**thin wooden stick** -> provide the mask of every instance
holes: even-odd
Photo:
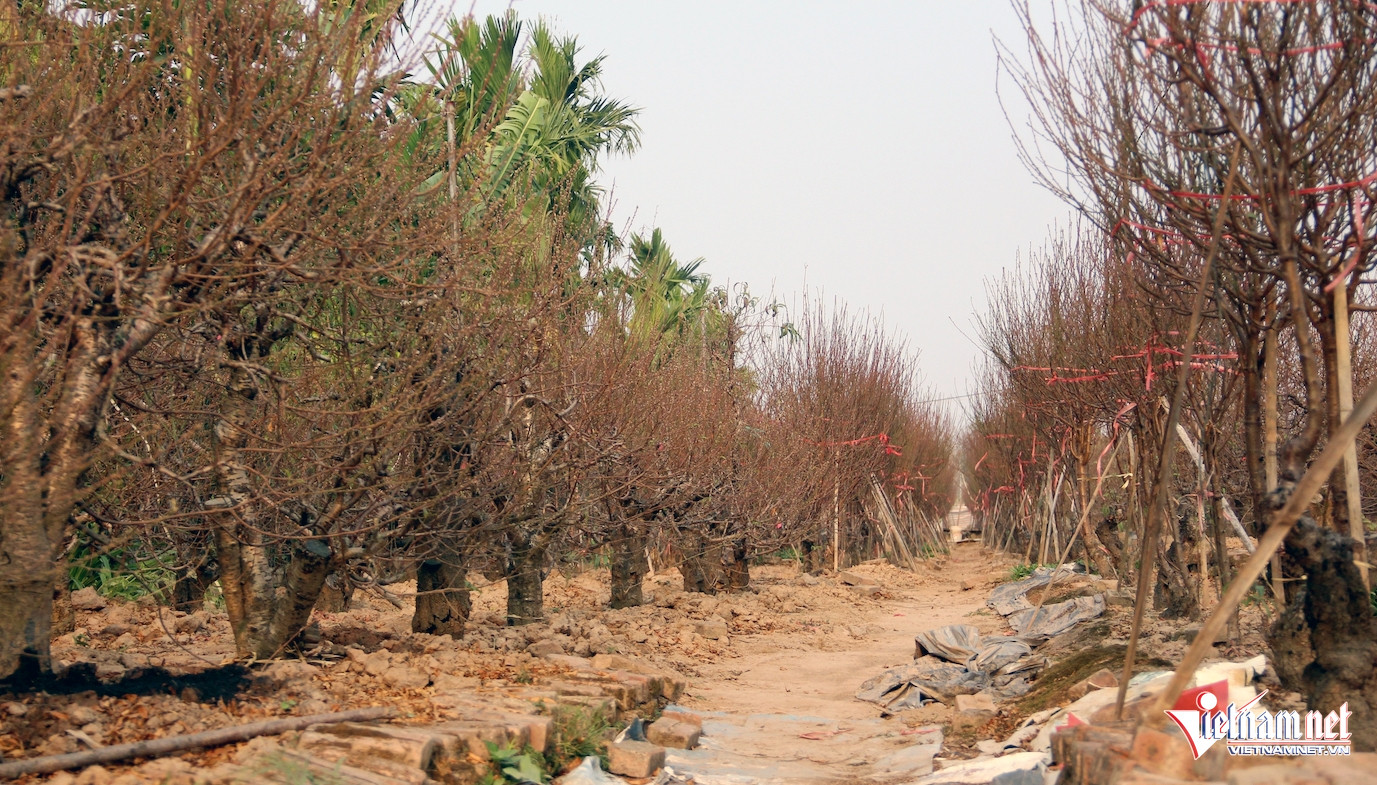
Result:
[[[1166,715],[1161,712],[1174,703],[1224,626],[1247,592],[1261,575],[1270,559],[1306,508],[1327,481],[1335,467],[1342,461],[1348,445],[1377,410],[1377,383],[1369,386],[1350,416],[1330,438],[1324,451],[1310,467],[1291,493],[1285,506],[1274,515],[1271,525],[1259,541],[1257,549],[1240,569],[1219,603],[1196,635],[1166,689],[1158,696],[1154,710],[1144,715],[1146,722],[1155,724]]]
[[[1039,600],[1030,618],[1036,619],[1058,578],[1063,574],[1060,569],[1060,565],[1065,563],[1078,539],[1088,525],[1089,511],[1101,494],[1103,485],[1104,475],[1102,470],[1098,476],[1094,491],[1082,514],[1078,525],[1074,531],[1065,548],[1059,555],[1057,564],[1054,568],[1047,584],[1045,584]],[[1122,441],[1116,440],[1107,463],[1113,463]]]
[[[389,707],[370,707],[346,711],[265,721],[191,734],[167,737],[111,746],[75,753],[46,756],[0,764],[0,778],[8,779],[28,774],[40,774],[139,757],[151,758],[200,747],[211,747],[240,742],[262,735],[273,735],[301,729],[317,724],[368,721],[396,716],[397,711]]]

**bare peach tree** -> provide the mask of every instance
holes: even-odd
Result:
[[[1247,427],[1264,431],[1250,438],[1249,458],[1262,454],[1267,498],[1253,513],[1261,524],[1285,501],[1320,441],[1338,428],[1351,394],[1349,318],[1363,271],[1372,266],[1372,185],[1377,167],[1369,141],[1377,118],[1377,10],[1362,2],[1247,3],[1144,3],[1129,9],[1094,1],[1076,4],[1055,31],[1038,25],[1021,5],[1031,45],[1026,59],[1008,69],[1033,104],[1034,128],[1053,158],[1029,154],[1029,163],[1047,185],[1071,200],[1129,252],[1148,259],[1158,279],[1199,280],[1221,305],[1250,361],[1283,328],[1295,353],[1279,359],[1296,367],[1301,382],[1295,426],[1278,439],[1275,479],[1267,474],[1268,420],[1278,381],[1252,371],[1246,376]],[[1314,643],[1312,676],[1304,684],[1313,704],[1337,703],[1342,690],[1373,695],[1373,671],[1351,664],[1370,656],[1371,621],[1361,563],[1364,534],[1358,510],[1356,459],[1329,483],[1329,518],[1350,540],[1302,524],[1293,531],[1287,548],[1292,570],[1309,576],[1301,612]],[[1195,254],[1175,254],[1170,246],[1193,247]],[[1255,489],[1260,476],[1255,463],[1249,467]],[[1206,273],[1204,262],[1217,260],[1216,272]]]
[[[123,452],[128,463],[149,463],[149,456],[123,450],[108,426],[115,392],[171,325],[197,332],[201,366],[222,370],[228,406],[212,427],[217,454],[208,473],[222,489],[220,516],[243,510],[247,406],[275,370],[262,364],[265,348],[284,338],[303,308],[343,307],[347,281],[369,286],[411,264],[416,237],[392,221],[406,178],[379,187],[374,173],[392,167],[394,142],[382,124],[377,89],[386,90],[378,48],[370,46],[360,18],[346,19],[284,3],[199,10],[157,3],[139,4],[98,17],[69,17],[19,6],[2,12],[16,42],[1,55],[9,83],[0,106],[6,133],[4,254],[0,354],[5,380],[0,399],[6,430],[0,470],[5,495],[3,597],[0,672],[9,673],[23,662],[44,670],[57,557],[76,505],[90,493],[92,459]]]

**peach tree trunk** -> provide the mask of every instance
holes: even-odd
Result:
[[[644,603],[642,586],[644,578],[648,571],[648,563],[645,555],[647,539],[643,528],[633,521],[628,521],[619,526],[611,547],[611,594],[610,607],[615,609],[638,606]]]
[[[681,554],[680,570],[682,575],[684,591],[708,594],[716,594],[719,588],[722,558],[720,546],[711,541],[700,525],[680,526],[679,546]]]
[[[457,553],[447,553],[442,557],[423,560],[417,567],[417,594],[411,627],[414,632],[421,632],[458,638],[462,636],[471,611],[472,603],[466,579],[466,571]]]
[[[33,344],[14,334],[0,341],[0,435],[0,579],[0,679],[16,674],[31,675],[50,671],[50,637],[56,585],[66,577],[59,572],[59,558],[66,526],[77,500],[80,479],[88,464],[97,417],[112,377],[98,372],[105,360],[97,352],[102,337],[90,318],[81,318],[73,326],[67,358],[68,370],[53,408],[44,413],[34,395],[37,384]]]
[[[538,622],[544,619],[543,604],[543,584],[546,550],[523,532],[511,532],[509,536],[509,549],[506,572],[507,582],[507,626],[518,626]]]

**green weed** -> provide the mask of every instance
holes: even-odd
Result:
[[[93,586],[101,596],[128,601],[132,601],[151,594],[162,599],[168,596],[177,576],[173,568],[176,562],[175,553],[169,550],[151,555],[135,547],[113,549],[106,551],[93,551],[81,544],[73,553],[69,561],[69,585],[72,591]]]
[[[523,785],[542,785],[548,781],[549,775],[543,766],[544,761],[541,755],[529,747],[520,750],[484,741],[489,753],[491,770],[480,780],[481,785],[505,785],[509,783],[519,783]]]
[[[207,587],[204,597],[204,603],[210,605],[216,612],[222,612],[226,610],[226,602],[223,592],[223,588],[217,579]]]
[[[1040,567],[1043,566],[1051,567],[1053,565],[1042,565],[1035,563],[1028,563],[1026,564],[1020,564],[1013,567],[1010,573],[1011,580],[1018,581],[1028,577]]]
[[[1241,604],[1245,606],[1259,606],[1264,604],[1267,600],[1267,590],[1265,585],[1260,581],[1254,584],[1242,599]]]
[[[606,739],[613,726],[602,710],[560,705],[555,707],[552,713],[555,743],[550,762],[552,770],[562,771],[569,765],[589,756],[599,757],[605,770],[608,764],[606,745]]]

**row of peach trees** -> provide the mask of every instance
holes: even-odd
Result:
[[[990,309],[980,322],[989,361],[973,430],[965,437],[966,477],[986,521],[987,539],[1040,562],[1079,557],[1099,573],[1128,580],[1146,571],[1151,600],[1163,614],[1198,619],[1231,581],[1230,547],[1251,550],[1321,448],[1353,409],[1354,397],[1377,377],[1377,346],[1370,321],[1377,221],[1377,5],[1343,0],[1277,3],[1149,2],[1126,6],[1089,0],[1059,8],[1055,27],[1021,6],[1030,41],[1026,55],[1003,51],[1007,71],[1032,106],[1024,153],[1031,171],[1080,215],[1020,268],[990,285]],[[1308,695],[1313,709],[1348,703],[1368,719],[1377,705],[1377,634],[1369,592],[1369,554],[1377,433],[1369,423],[1272,564],[1264,590],[1277,611],[1267,639],[1282,683]]]
[[[808,540],[839,519],[849,558],[873,555],[866,514],[874,477],[891,497],[931,514],[949,505],[948,424],[919,401],[912,356],[871,320],[807,306],[794,319],[741,289],[723,290],[673,255],[659,232],[625,243],[601,215],[598,160],[637,147],[636,109],[600,92],[601,59],[581,60],[576,41],[511,16],[451,21],[437,46],[423,52],[399,3],[137,2],[68,13],[42,4],[12,4],[0,11],[8,45],[0,51],[0,194],[0,676],[47,671],[71,582],[134,586],[182,608],[196,607],[212,585],[221,591],[241,657],[271,657],[289,650],[319,602],[342,604],[359,585],[416,576],[414,630],[461,635],[468,615],[470,579],[478,570],[507,581],[509,624],[542,618],[542,579],[552,567],[606,553],[613,566],[612,604],[638,604],[647,551],[673,554],[689,590],[742,589],[751,558]]]

